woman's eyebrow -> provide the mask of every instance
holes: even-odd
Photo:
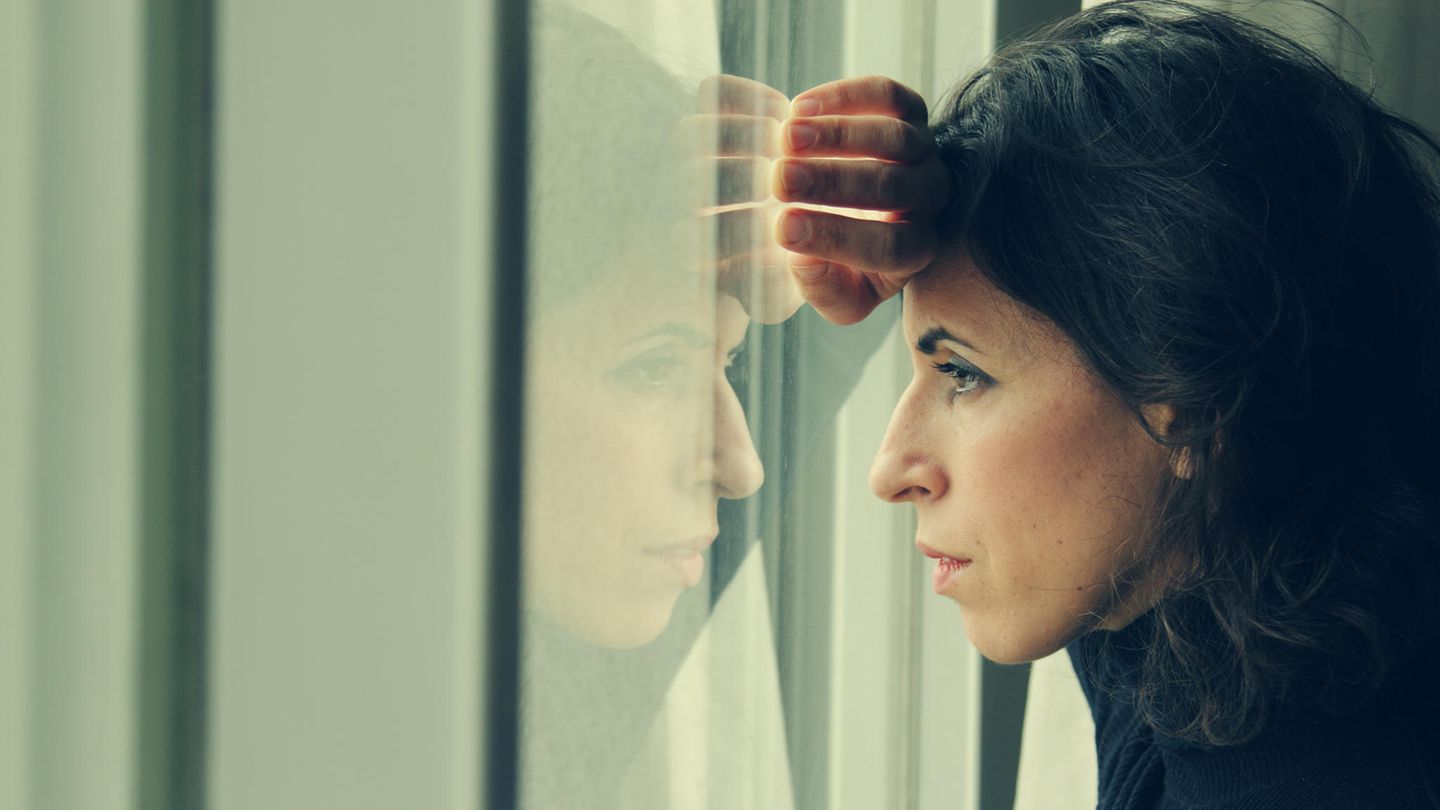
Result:
[[[932,327],[923,334],[916,342],[916,349],[924,355],[933,355],[937,349],[937,343],[944,341],[955,343],[977,354],[984,355],[984,352],[976,348],[969,342],[940,327]]]
[[[713,346],[715,341],[713,337],[705,335],[701,330],[692,325],[679,322],[671,322],[648,331],[643,334],[625,341],[627,345],[658,337],[672,337],[680,340],[693,348],[700,349]]]

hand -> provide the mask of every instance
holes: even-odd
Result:
[[[882,76],[833,81],[800,94],[791,102],[791,114],[781,127],[780,144],[784,157],[775,163],[771,192],[782,202],[809,204],[786,209],[776,221],[775,239],[791,253],[789,267],[802,295],[827,319],[838,324],[856,323],[901,289],[909,278],[933,260],[938,241],[936,214],[945,206],[953,192],[950,173],[941,161],[928,125],[925,101],[911,89]],[[851,217],[832,212],[844,208]]]
[[[771,161],[779,156],[779,128],[789,109],[789,99],[778,91],[759,82],[732,75],[717,75],[704,80],[699,89],[700,112],[684,121],[684,130],[705,180],[700,184],[704,191],[699,208],[706,228],[708,263],[716,269],[718,291],[737,297],[751,318],[763,323],[783,322],[804,303],[788,269],[787,254],[770,236],[777,207],[769,192]]]

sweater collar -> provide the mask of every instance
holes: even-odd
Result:
[[[1362,713],[1343,717],[1294,716],[1273,718],[1259,734],[1244,743],[1222,747],[1195,744],[1158,734],[1152,735],[1164,765],[1167,792],[1182,802],[1196,804],[1234,799],[1260,788],[1293,780],[1299,776],[1325,770],[1351,752],[1382,743],[1382,723],[1378,715]]]
[[[1378,695],[1342,717],[1328,714],[1315,707],[1279,707],[1259,733],[1242,744],[1218,747],[1190,742],[1153,731],[1149,734],[1162,758],[1167,795],[1196,806],[1211,802],[1233,800],[1259,788],[1286,782],[1300,775],[1321,772],[1331,765],[1344,767],[1343,758],[1354,751],[1385,747],[1399,725],[1404,725],[1405,705]],[[1151,611],[1118,632],[1094,631],[1079,640],[1076,649],[1098,688],[1095,699],[1134,706],[1140,668],[1148,645],[1153,643],[1155,618]],[[1403,673],[1397,673],[1397,682],[1415,673],[1415,661]]]

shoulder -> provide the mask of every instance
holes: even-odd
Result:
[[[1432,705],[1398,695],[1376,701],[1348,717],[1282,716],[1274,718],[1255,738],[1239,745],[1215,749],[1158,741],[1165,770],[1165,807],[1202,807],[1224,810],[1381,810],[1392,808],[1440,810],[1440,736]]]
[[[1100,809],[1204,807],[1210,810],[1379,810],[1390,808],[1440,808],[1440,702],[1420,668],[1434,676],[1428,662],[1407,668],[1417,677],[1392,679],[1385,690],[1363,709],[1343,718],[1299,711],[1273,718],[1256,737],[1234,746],[1202,747],[1155,733],[1136,710],[1132,683],[1127,682],[1127,655],[1113,643],[1124,639],[1081,639],[1067,649],[1095,718]]]

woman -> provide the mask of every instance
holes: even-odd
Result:
[[[1020,663],[1068,648],[1096,720],[1101,807],[1329,808],[1440,807],[1440,595],[1440,332],[1440,217],[1433,166],[1440,147],[1291,41],[1230,16],[1161,0],[1138,0],[1095,7],[1000,53],[953,93],[929,127],[919,96],[885,79],[840,81],[800,94],[784,127],[774,190],[780,200],[890,211],[887,221],[862,221],[795,208],[776,225],[805,298],[834,322],[855,322],[904,285],[904,332],[915,366],[870,477],[878,496],[916,508],[918,549],[936,560],[934,589],[958,602],[972,641],[987,658]]]

